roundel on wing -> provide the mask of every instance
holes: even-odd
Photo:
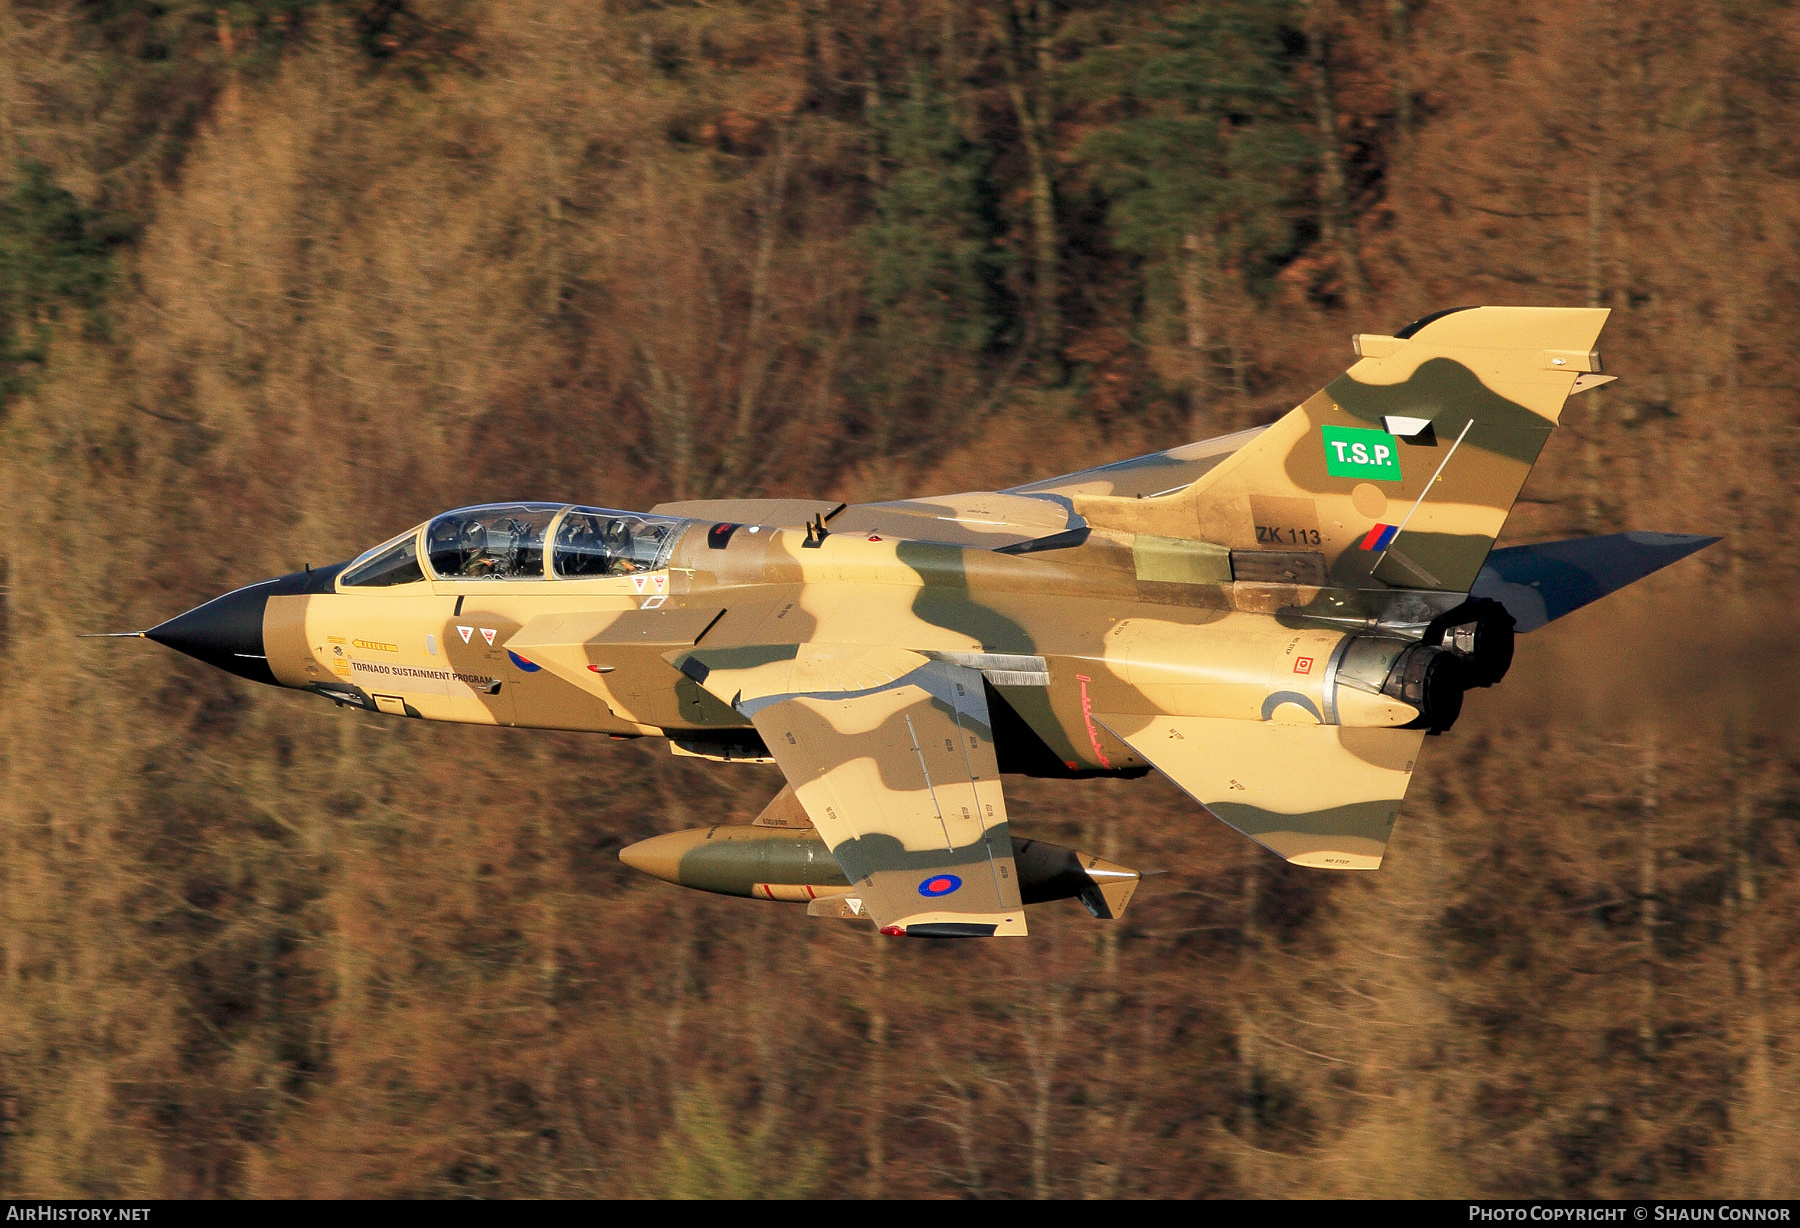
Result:
[[[522,671],[528,673],[538,672],[541,667],[514,652],[508,649],[508,655],[512,662]]]
[[[940,897],[953,893],[963,885],[961,878],[953,874],[936,874],[920,883],[918,890],[921,895],[927,897]]]

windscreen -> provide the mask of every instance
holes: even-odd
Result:
[[[400,537],[366,552],[351,563],[341,576],[340,584],[347,587],[387,587],[421,581],[425,578],[417,557],[416,542],[417,530],[413,529]]]

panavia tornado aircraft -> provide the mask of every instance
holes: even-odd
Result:
[[[622,850],[623,862],[677,885],[807,905],[813,915],[872,919],[884,934],[942,937],[1025,935],[1027,905],[1075,896],[1097,917],[1120,917],[1139,880],[1128,868],[1011,833],[1001,777],[1167,776],[1216,817],[1294,864],[1344,870],[1378,868],[1425,737],[1451,728],[1467,690],[1502,680],[1515,639],[1718,539],[1642,532],[1493,550],[1495,538],[1570,395],[1607,381],[1594,348],[1607,310],[1481,307],[1439,312],[1388,336],[1359,335],[1353,367],[1273,425],[1005,490],[847,506],[831,501],[736,499],[663,504],[646,513],[527,501],[449,511],[343,564],[250,584],[139,634],[234,673],[395,717],[667,738],[675,755],[779,765],[788,782],[753,824],[664,834]]]

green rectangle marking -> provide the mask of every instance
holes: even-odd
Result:
[[[1397,441],[1393,435],[1381,430],[1323,425],[1322,430],[1327,475],[1377,481],[1402,481]]]

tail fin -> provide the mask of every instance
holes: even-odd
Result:
[[[1468,593],[1569,394],[1600,380],[1595,342],[1610,312],[1605,309],[1475,307],[1431,315],[1390,337],[1366,335],[1356,338],[1359,363],[1178,494],[1138,499],[1076,495],[1076,510],[1094,526],[1159,537],[1202,541],[1241,552],[1278,551],[1300,556],[1298,571],[1314,573],[1334,588],[1390,587]]]

